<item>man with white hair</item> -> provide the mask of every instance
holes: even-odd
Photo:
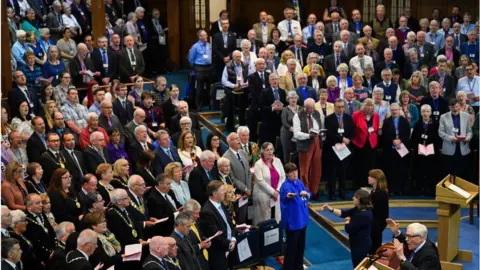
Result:
[[[11,237],[9,232],[8,229],[12,224],[12,217],[10,211],[10,210],[7,206],[3,205],[1,207],[1,239],[7,238]]]
[[[164,260],[168,253],[168,243],[166,237],[158,236],[154,236],[149,243],[149,249],[150,253],[145,259],[142,270],[148,270],[169,269],[167,262]]]
[[[63,113],[65,122],[68,127],[77,134],[80,135],[81,133],[87,125],[88,117],[87,117],[89,113],[87,108],[81,104],[79,104],[78,90],[74,88],[69,88],[67,91],[67,101],[61,108],[61,112]]]
[[[403,68],[403,76],[406,78],[410,78],[412,74],[416,71],[420,71],[420,69],[423,63],[420,62],[419,59],[417,51],[415,48],[409,48],[407,53],[406,56],[408,57]]]
[[[355,47],[354,45],[355,43],[352,44],[350,40],[350,34],[354,34],[346,30],[342,30],[339,34],[340,38],[339,39],[342,43],[343,51],[342,49],[342,54],[343,54],[348,58],[346,59],[351,59],[353,56],[355,52]]]
[[[119,74],[121,82],[125,83],[129,83],[133,81],[134,77],[143,75],[145,71],[145,63],[144,58],[142,54],[138,49],[134,47],[135,43],[133,36],[128,35],[124,37],[124,49],[118,53],[119,61]]]
[[[185,210],[177,216],[175,220],[175,229],[171,236],[176,242],[176,246],[178,246],[178,251],[176,257],[178,258],[181,269],[187,270],[202,269],[199,259],[202,255],[197,253],[194,245],[191,241],[189,235],[193,229],[194,221],[194,217],[190,213],[186,213]]]
[[[26,32],[23,30],[17,30],[16,32],[16,36],[17,40],[13,45],[11,49],[13,55],[18,64],[18,65],[22,66],[26,65],[24,58],[24,55],[27,49],[26,40]]]
[[[229,160],[229,164],[222,164],[224,168],[220,169],[220,165],[218,165],[220,173],[220,180],[226,176],[230,170],[226,170],[230,168],[234,178],[235,179],[234,184],[237,190],[236,191],[237,194],[242,194],[245,200],[251,195],[252,185],[252,177],[249,164],[248,154],[242,150],[241,145],[240,139],[238,133],[233,132],[228,135],[227,140],[229,148],[223,155],[223,157]],[[240,224],[247,222],[247,211],[248,205],[244,205],[238,209],[238,217],[237,219]]]
[[[90,54],[90,58],[92,61],[96,70],[100,72],[100,77],[103,84],[107,84],[111,81],[117,77],[118,67],[118,60],[114,53],[108,49],[108,41],[105,36],[101,36],[97,38],[97,48]]]
[[[196,130],[192,128],[193,123],[191,118],[187,116],[185,116],[181,118],[179,122],[180,126],[181,129],[177,132],[173,134],[172,133],[171,139],[175,147],[177,147],[178,141],[181,135],[184,131],[191,131],[193,134],[196,140],[197,146],[201,148],[201,149],[205,149],[204,143],[201,134],[200,130]]]
[[[191,227],[191,230],[188,235],[195,252],[200,263],[202,267],[201,269],[209,269],[208,258],[208,249],[211,245],[211,241],[207,239],[198,225],[197,221],[200,217],[201,206],[196,200],[190,199],[184,204],[184,208],[182,213],[190,214],[193,218],[193,223]]]
[[[250,29],[247,34],[247,38],[249,42],[250,41],[251,44],[250,51],[256,55],[258,55],[259,49],[263,47],[263,43],[260,41],[256,39],[256,34],[254,29]]]
[[[376,51],[380,41],[372,36],[372,29],[369,25],[365,25],[363,28],[363,30],[364,36],[358,39],[358,42],[363,44],[367,44],[369,40],[372,41],[372,50]]]
[[[324,42],[324,33],[318,29],[314,31],[314,36],[310,39],[314,42],[309,43],[308,50],[307,50],[309,54],[313,52],[317,54],[318,56],[318,64],[322,65],[323,67],[324,62],[324,58],[329,55],[332,54],[332,47],[328,44]]]
[[[296,20],[293,19],[294,15],[293,13],[294,13],[293,9],[287,7],[287,8],[284,9],[284,15],[285,19],[280,22],[279,22],[277,26],[281,33],[281,35],[280,39],[283,41],[287,42],[287,44],[292,44],[293,42],[293,37],[297,34],[301,36],[302,34],[302,29],[300,23]]]
[[[86,167],[86,171],[89,173],[95,173],[98,166],[103,163],[110,163],[110,157],[107,149],[104,144],[105,144],[105,137],[103,133],[98,131],[94,131],[90,136],[90,144],[84,152],[84,159]]]
[[[441,90],[441,95],[447,99],[448,100],[451,98],[455,98],[456,94],[456,88],[457,80],[451,75],[447,73],[447,60],[443,58],[437,60],[437,73],[430,76],[428,79],[429,82],[435,81],[439,82]]]
[[[53,251],[53,253],[49,261],[48,265],[49,269],[67,269],[66,256],[65,250],[66,244],[68,238],[71,233],[75,232],[75,227],[72,222],[64,221],[59,224],[55,227],[55,231],[57,240],[57,245]]]
[[[401,46],[403,46],[407,40],[407,36],[410,31],[411,31],[409,27],[407,25],[407,18],[404,16],[400,16],[399,20],[398,21],[399,25],[398,28],[395,29],[395,35],[397,38],[397,39]]]
[[[348,31],[348,39],[345,39],[348,41],[349,45],[355,45],[357,42],[358,38],[356,33],[349,30],[349,24],[348,20],[344,19],[341,19],[340,22],[340,31],[336,33],[333,37],[333,41],[340,40],[341,40],[344,42],[341,37],[341,35],[344,30]]]
[[[206,191],[208,184],[213,180],[218,180],[218,170],[215,166],[215,162],[216,158],[214,153],[210,150],[206,150],[201,153],[199,157],[200,161],[200,166],[195,167],[190,174],[188,182],[191,194],[191,198],[196,200],[202,205],[208,200],[208,196],[206,195]]]
[[[146,229],[153,226],[158,219],[154,217],[150,217],[146,203],[146,198],[144,198],[144,194],[146,189],[146,185],[144,179],[140,176],[135,174],[130,176],[127,183],[128,187],[127,192],[130,199],[130,204],[127,208],[127,210],[131,215],[132,220],[136,223],[141,235],[144,234]]]
[[[362,76],[364,75],[364,68],[368,65],[373,67],[373,60],[370,56],[366,55],[365,54],[365,49],[363,44],[356,44],[355,46],[355,50],[357,55],[351,59],[350,58],[349,65],[351,74],[356,73]]]
[[[460,47],[460,52],[462,55],[466,55],[469,57],[470,61],[473,61],[477,63],[477,66],[480,62],[479,46],[479,42],[477,40],[477,30],[472,30],[468,31],[468,41],[463,43]]]
[[[463,43],[467,41],[467,35],[464,34],[460,32],[461,28],[461,26],[460,22],[456,22],[454,23],[453,24],[453,31],[452,35],[454,39],[454,47],[459,51],[460,51],[460,47]]]
[[[236,48],[236,35],[229,30],[230,24],[229,19],[225,20],[221,20],[221,31],[215,34],[212,38],[213,38],[212,42],[212,46],[215,62],[216,81],[220,81],[221,79],[225,64],[229,63],[231,59],[230,56]]]
[[[106,147],[109,142],[109,138],[107,132],[103,128],[99,126],[99,119],[97,114],[93,112],[89,112],[87,116],[87,125],[81,132],[79,137],[79,141],[80,149],[83,150],[87,149],[91,141],[90,142],[90,137],[92,133],[97,131],[103,134],[103,135],[105,139],[104,146]]]
[[[127,245],[140,243],[142,241],[141,228],[139,230],[139,223],[134,222],[132,213],[127,210],[130,205],[130,199],[126,190],[124,189],[115,189],[110,192],[111,206],[106,212],[105,216],[107,223],[108,228],[116,237],[123,249]]]
[[[126,150],[127,150],[127,154],[131,161],[134,162],[138,160],[138,158],[142,152],[148,150],[152,151],[155,149],[154,148],[152,144],[148,142],[148,131],[146,127],[141,125],[140,125],[135,128],[134,132],[135,136],[135,140],[129,143],[129,145]],[[134,167],[134,173],[135,171],[135,165]]]
[[[248,77],[248,101],[249,107],[247,120],[247,124],[249,128],[253,131],[252,137],[252,141],[257,141],[257,136],[258,124],[261,120],[262,113],[261,101],[262,91],[266,88],[270,86],[269,77],[271,72],[265,70],[265,59],[260,58],[255,62],[256,71]]]
[[[104,99],[100,104],[100,108],[101,112],[99,116],[99,126],[103,128],[107,133],[107,134],[111,134],[113,130],[118,129],[120,133],[120,143],[124,144],[125,146],[125,133],[124,128],[120,121],[120,120],[117,116],[113,114],[113,106],[111,101],[107,100]]]
[[[297,151],[299,152],[300,178],[305,186],[312,192],[314,201],[318,199],[318,192],[322,170],[321,161],[322,155],[320,131],[324,126],[318,110],[315,110],[315,100],[309,98],[305,100],[304,105],[305,109],[294,115],[293,122],[293,136],[297,141]]]
[[[60,38],[60,35],[62,30],[65,25],[62,18],[62,6],[61,1],[57,0],[53,2],[52,7],[53,7],[51,12],[47,14],[46,23],[46,27],[50,29],[51,37],[51,38],[55,45],[56,43]]]
[[[400,67],[403,67],[405,62],[405,55],[403,49],[398,43],[397,37],[393,36],[388,39],[389,47],[392,51],[392,62],[396,64]],[[403,74],[403,69],[401,69],[402,71]]]
[[[125,135],[128,143],[132,142],[135,140],[135,136],[134,132],[136,127],[140,125],[144,126],[148,128],[147,124],[143,122],[146,118],[146,114],[145,111],[141,108],[137,108],[133,113],[133,119],[125,125]],[[150,138],[149,137],[149,142],[151,142]],[[149,134],[153,134],[150,132],[149,130]]]
[[[279,87],[287,92],[292,91],[296,89],[298,85],[298,82],[296,76],[299,75],[296,71],[297,60],[292,58],[292,59],[287,60],[287,71],[284,75],[279,77]]]
[[[268,142],[275,143],[277,138],[280,134],[281,122],[281,112],[283,109],[283,107],[287,105],[286,98],[286,91],[279,87],[279,80],[278,75],[274,74],[270,74],[269,77],[270,87],[266,88],[262,93],[261,101],[262,115],[262,121],[260,127],[260,137],[259,139],[261,144],[268,141]]]
[[[248,86],[248,66],[244,63],[241,60],[242,53],[236,49],[232,54],[232,60],[225,65],[222,76],[222,83],[225,88],[226,96],[226,100],[224,106],[227,118],[226,125],[227,130],[234,131],[235,113],[236,108],[238,105],[238,120],[240,125],[245,125],[246,123],[245,114],[248,103],[248,97],[245,91]]]
[[[333,54],[330,54],[325,57],[323,68],[326,73],[326,77],[333,76],[338,76],[337,67],[342,63],[348,63],[349,60],[346,55],[342,53],[343,49],[343,45],[341,41],[338,40],[334,42],[333,49]]]
[[[377,36],[382,38],[385,34],[386,29],[390,27],[393,27],[393,23],[390,19],[385,17],[386,10],[384,5],[381,4],[376,7],[376,12],[375,16],[369,24],[370,25],[371,25],[373,29]]]
[[[391,70],[396,69],[400,69],[400,67],[397,63],[393,62],[393,52],[390,48],[386,48],[383,52],[384,60],[375,64],[375,75],[379,81],[382,77],[382,71],[385,69]]]
[[[177,105],[177,114],[172,117],[170,121],[170,130],[171,134],[181,131],[180,122],[181,118],[186,116],[190,118],[192,122],[192,130],[196,130],[200,131],[201,129],[199,121],[199,117],[198,114],[189,110],[189,106],[187,102],[185,101],[179,101]]]
[[[237,135],[238,133],[240,139],[241,147],[247,154],[249,161],[250,168],[251,167],[253,167],[255,163],[259,158],[259,148],[255,140],[250,139],[250,131],[249,127],[245,126],[239,126],[237,129]]]
[[[381,75],[382,81],[377,84],[374,89],[377,88],[382,88],[384,93],[384,100],[385,100],[391,104],[394,103],[399,102],[400,93],[401,91],[399,85],[392,81],[392,72],[391,70],[386,68],[381,71]]]
[[[427,228],[425,225],[418,223],[412,223],[406,227],[408,232],[404,233],[399,230],[399,223],[387,218],[387,223],[390,229],[394,234],[394,239],[393,241],[395,249],[395,253],[401,264],[401,269],[441,269],[441,266],[439,256],[438,249],[435,243],[428,239],[428,233]],[[405,251],[406,248],[410,254],[407,258]]]
[[[294,44],[288,48],[290,49],[288,50],[292,51],[295,56],[296,61],[297,60],[301,67],[304,67],[307,63],[307,57],[308,53],[307,49],[304,44],[303,46],[302,39],[302,35],[298,34],[294,36],[293,40]]]
[[[88,56],[88,47],[83,43],[79,43],[77,46],[77,54],[74,58],[69,61],[69,70],[72,77],[72,83],[77,87],[86,87],[88,82],[94,79],[87,73],[91,72],[95,78],[101,75],[100,71],[96,71],[95,67],[92,61]]]
[[[97,247],[97,233],[89,229],[84,229],[79,235],[77,241],[77,248],[74,250],[69,252],[66,256],[67,267],[71,269],[93,269],[89,261],[89,258],[94,252]],[[103,266],[103,264],[101,263],[98,265]]]
[[[301,74],[297,75],[298,87],[294,89],[298,96],[298,99],[297,104],[301,106],[305,105],[304,104],[304,101],[308,98],[312,98],[316,101],[318,101],[318,98],[316,90],[310,86],[307,86],[308,78],[306,74],[304,73],[299,73]]]
[[[428,65],[434,64],[435,58],[434,46],[426,41],[426,33],[422,31],[418,31],[420,32],[417,32],[417,41],[413,47],[417,49],[420,61]]]
[[[395,32],[393,28],[387,28],[385,32],[385,35],[381,37],[377,35],[376,35],[379,39],[380,40],[379,45],[377,49],[377,51],[381,56],[381,54],[388,46],[389,45],[388,40],[390,37],[395,36]]]

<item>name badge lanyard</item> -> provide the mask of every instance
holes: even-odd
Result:
[[[474,78],[473,83],[473,85],[471,85],[469,80],[467,79],[468,86],[471,92],[474,93],[474,89],[476,81],[476,78]]]

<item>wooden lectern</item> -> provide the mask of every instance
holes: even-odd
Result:
[[[354,270],[365,270],[369,269],[370,266],[374,266],[375,267],[379,270],[393,270],[393,268],[391,268],[377,261],[373,262],[373,264],[370,263],[370,258],[367,257],[363,259],[362,262],[355,267]]]
[[[459,244],[460,214],[462,206],[467,206],[478,194],[478,186],[458,177],[454,177],[449,175],[436,185],[436,200],[440,203],[437,211],[438,219],[438,250],[443,270],[460,270],[464,267],[460,264],[450,262],[453,260],[472,262],[472,251],[458,250]],[[449,188],[449,186],[453,184],[471,195],[467,198]]]

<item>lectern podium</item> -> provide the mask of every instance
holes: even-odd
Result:
[[[365,270],[369,269],[370,266],[373,266],[377,268],[375,269],[382,270],[393,270],[393,268],[391,268],[377,261],[373,262],[373,265],[370,261],[370,258],[367,257],[363,259],[362,262],[355,267],[354,270]]]
[[[438,250],[443,270],[460,270],[464,267],[460,264],[450,262],[455,259],[461,261],[472,262],[472,251],[458,250],[459,244],[460,214],[462,206],[468,205],[472,199],[478,195],[478,186],[458,177],[449,175],[436,185],[436,200],[440,203],[437,211],[438,219]],[[465,196],[461,195],[462,191],[466,191]]]

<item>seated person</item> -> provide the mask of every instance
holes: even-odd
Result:
[[[193,133],[198,145],[201,149],[205,149],[205,148],[200,131],[192,129],[192,120],[188,117],[183,117],[180,121],[181,130],[177,133],[173,134],[171,138],[174,145],[177,146],[178,142],[178,140],[182,132],[186,131],[190,131]]]

